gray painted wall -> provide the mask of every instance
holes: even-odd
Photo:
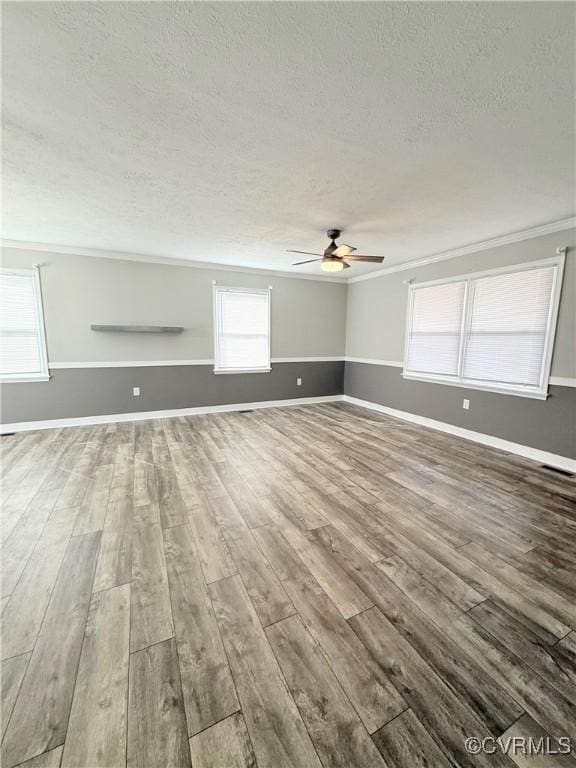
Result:
[[[173,360],[213,359],[212,283],[242,287],[273,287],[271,306],[271,340],[273,357],[331,357],[344,355],[346,312],[346,284],[315,280],[295,279],[242,272],[204,269],[4,248],[1,265],[16,268],[27,268],[40,262],[49,362]],[[133,322],[184,326],[186,330],[178,336],[97,333],[90,330],[91,323],[109,323],[124,324]]]
[[[38,252],[7,248],[3,250],[3,267],[26,268],[40,262],[43,299],[49,363],[203,360],[213,359],[212,283],[244,287],[272,287],[271,316],[271,349],[273,358],[344,357],[347,285],[324,281],[297,279],[260,274]],[[274,364],[270,374],[234,375],[214,375],[211,366],[170,366],[121,368],[51,369],[49,383],[12,383],[1,386],[0,418],[3,424],[61,418],[122,413],[339,394],[343,387],[343,362]],[[91,323],[132,323],[182,325],[186,329],[180,336],[91,332]],[[133,386],[141,387],[141,397],[132,397]],[[298,376],[303,377],[302,386],[295,385]]]
[[[576,458],[575,416],[576,412],[576,388],[551,386],[550,397],[545,401],[424,382],[402,379],[402,369],[395,367],[346,362],[344,390],[348,395],[478,432],[571,458]],[[464,410],[461,403],[464,398],[470,399],[470,410]]]
[[[344,362],[274,363],[271,373],[215,375],[210,365],[190,366],[159,366],[55,370],[49,382],[24,385],[20,384],[8,384],[3,387],[2,408],[2,423],[9,424],[28,421],[163,410],[203,406],[332,395],[343,393]],[[131,392],[134,386],[141,387],[141,395],[135,398]],[[297,387],[297,377],[302,377],[302,385]]]
[[[576,388],[554,386],[550,388],[551,395],[546,401],[431,383],[402,379],[402,368],[347,362],[344,387],[345,394],[568,457],[576,457]],[[347,356],[401,362],[403,358],[408,287],[405,280],[426,281],[553,256],[557,247],[565,245],[574,248],[574,234],[566,231],[372,279],[349,285],[347,316]],[[552,366],[552,376],[576,379],[575,309],[576,305],[576,255],[573,249],[567,255]],[[470,399],[470,410],[464,410],[461,405],[464,398]]]

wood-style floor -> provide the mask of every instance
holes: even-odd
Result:
[[[568,736],[576,746],[576,484],[528,461],[452,437],[345,405],[335,404],[34,432],[3,438],[2,583],[2,765],[95,767],[143,766],[301,768],[496,766],[533,765],[501,753],[470,755],[465,750],[466,736]],[[541,765],[576,766],[572,756],[558,756]]]

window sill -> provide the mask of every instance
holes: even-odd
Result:
[[[227,375],[234,374],[242,374],[265,373],[270,373],[272,368],[257,368],[235,369],[218,369],[214,368],[213,372],[218,375],[223,374]]]
[[[27,377],[22,376],[6,377],[0,377],[0,384],[17,383],[32,383],[47,382],[50,380],[50,376],[43,376]]]
[[[433,376],[419,375],[403,372],[402,377],[409,380],[440,384],[467,389],[517,396],[532,399],[545,400],[550,396],[547,390],[523,388],[501,385],[470,381],[464,381]]]

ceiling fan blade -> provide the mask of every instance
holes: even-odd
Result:
[[[347,261],[342,260],[343,267],[344,269],[349,268],[350,268],[351,265],[346,262]]]
[[[350,255],[345,258],[350,261],[355,261],[377,263],[382,263],[385,257],[370,256],[358,255]]]
[[[286,252],[303,254],[306,255],[312,255],[320,257],[322,257],[323,254],[311,252],[307,252],[298,250],[287,250]]]
[[[341,244],[333,251],[332,255],[340,257],[346,257],[353,253],[357,249],[351,246],[345,244]]]
[[[308,260],[300,262],[294,263],[291,265],[294,266],[301,265],[310,263],[323,260],[321,258],[317,258],[317,259]]]

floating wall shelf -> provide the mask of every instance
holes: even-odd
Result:
[[[91,331],[106,332],[144,333],[176,334],[181,333],[185,327],[177,326],[145,325],[124,325],[102,324],[90,324]]]

